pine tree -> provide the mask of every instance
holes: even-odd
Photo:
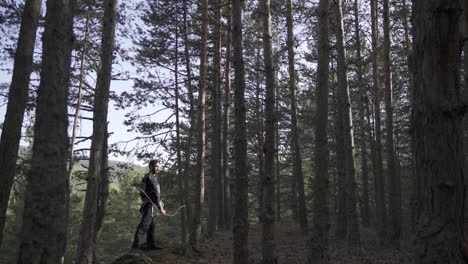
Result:
[[[244,96],[245,92],[245,73],[243,55],[243,36],[242,11],[241,0],[232,0],[232,32],[233,54],[233,65],[235,73],[234,85],[234,127],[234,162],[235,184],[234,194],[235,204],[233,235],[233,244],[234,251],[233,253],[233,264],[243,264],[248,263],[248,234],[249,230],[248,209],[248,186],[247,163],[246,117],[245,100]]]
[[[183,184],[184,180],[182,158],[181,134],[180,129],[181,124],[180,117],[179,103],[180,99],[179,74],[179,35],[180,35],[179,31],[178,16],[176,15],[176,21],[174,29],[175,31],[175,48],[174,69],[175,91],[175,104],[176,126],[176,144],[177,166],[178,185],[179,191],[179,200],[180,204],[185,204],[184,192],[189,188],[185,189]],[[182,210],[180,215],[181,219],[181,240],[184,245],[187,241],[187,226],[186,211]],[[176,14],[179,14],[179,0],[176,0]]]
[[[272,47],[271,17],[270,0],[262,0],[261,8],[263,11],[263,55],[265,64],[264,67],[266,78],[265,127],[265,141],[264,145],[265,157],[265,167],[263,179],[263,189],[262,218],[262,251],[263,255],[262,264],[274,264],[278,262],[276,249],[275,232],[275,218],[274,201],[275,185],[274,170],[275,148],[275,124],[276,120],[275,101],[275,80],[273,60]]]
[[[89,167],[88,171],[87,184],[83,214],[79,235],[79,239],[76,263],[83,264],[90,264],[95,262],[96,250],[96,241],[95,237],[99,230],[96,230],[96,224],[99,212],[98,209],[103,209],[99,205],[102,185],[107,183],[103,179],[104,172],[107,168],[102,168],[104,152],[107,152],[106,144],[107,138],[107,119],[110,87],[111,81],[113,55],[115,39],[115,26],[117,22],[117,0],[104,0],[104,7],[103,25],[101,51],[101,61],[100,68],[98,72],[94,103],[93,120],[93,131]]]
[[[336,6],[336,26],[337,48],[338,58],[337,62],[338,72],[338,96],[339,106],[338,110],[342,113],[341,119],[344,137],[344,160],[346,180],[346,223],[347,227],[346,239],[348,243],[348,247],[360,247],[360,237],[356,205],[357,200],[356,195],[357,191],[355,177],[354,147],[353,128],[352,115],[348,81],[347,58],[344,40],[344,32],[342,6],[342,1],[338,0]]]
[[[389,212],[388,212],[390,220],[389,227],[389,239],[394,246],[399,247],[399,241],[401,229],[401,210],[400,183],[399,174],[396,169],[395,153],[393,114],[393,103],[392,72],[390,53],[390,28],[389,5],[389,0],[384,0],[384,64],[385,86],[385,101],[386,123],[386,143],[387,165],[387,171],[389,186]]]
[[[68,212],[67,203],[69,192],[69,180],[67,176],[68,141],[67,128],[68,124],[67,107],[69,74],[73,41],[72,31],[73,27],[73,1],[63,2],[49,0],[47,4],[47,9],[43,39],[43,51],[41,77],[38,93],[34,134],[33,156],[31,169],[27,175],[27,182],[23,220],[18,257],[17,263],[60,263],[65,251],[67,232]]]
[[[207,63],[207,47],[208,25],[208,0],[202,0],[202,25],[201,30],[202,34],[201,41],[200,68],[200,79],[198,105],[198,135],[197,158],[197,173],[195,193],[195,200],[192,223],[192,229],[190,235],[190,243],[193,249],[199,250],[201,235],[201,221],[202,215],[201,215],[204,202],[205,180],[204,166],[205,156],[205,93],[206,85]]]
[[[42,0],[27,0],[24,7],[19,36],[16,49],[12,80],[8,97],[8,103],[0,140],[0,165],[1,169],[0,178],[0,246],[3,239],[3,231],[6,220],[6,213],[11,190],[15,174],[16,164],[21,136],[21,129],[28,96],[30,77],[33,66],[33,54]]]
[[[367,94],[365,84],[363,78],[363,59],[361,53],[361,38],[359,22],[359,12],[358,1],[356,0],[354,2],[354,17],[355,35],[357,59],[356,65],[357,83],[358,89],[360,90],[359,111],[359,123],[361,130],[360,138],[361,158],[362,187],[362,207],[361,214],[362,222],[363,226],[368,227],[370,224],[369,194],[368,179],[368,168],[367,145],[366,129],[365,116],[365,108],[367,100]]]
[[[297,188],[299,195],[298,200],[299,208],[298,212],[300,225],[302,232],[306,231],[308,227],[307,216],[307,211],[305,202],[304,181],[302,166],[302,160],[299,137],[299,123],[297,115],[297,100],[296,81],[295,62],[294,55],[295,57],[294,44],[293,21],[292,0],[287,0],[287,17],[288,39],[287,45],[288,47],[288,63],[289,69],[291,105],[291,126],[293,154],[293,176],[297,181]]]
[[[414,94],[412,123],[414,128],[412,137],[414,149],[415,167],[417,204],[413,209],[416,213],[416,225],[414,245],[414,260],[416,264],[429,263],[465,263],[460,248],[463,238],[463,205],[465,189],[464,182],[464,176],[465,166],[463,146],[463,118],[466,108],[462,100],[459,78],[461,39],[461,16],[463,9],[463,1],[413,0],[413,41],[414,65],[413,69],[414,85]]]
[[[329,242],[328,237],[329,227],[328,190],[329,179],[328,168],[328,140],[327,136],[328,114],[329,76],[330,47],[329,38],[329,16],[330,12],[329,8],[330,2],[327,0],[320,0],[318,12],[318,53],[317,88],[316,107],[317,117],[315,135],[315,158],[316,169],[313,193],[313,208],[314,212],[313,223],[313,232],[310,233],[307,245],[308,254],[308,263],[328,263],[328,252]]]
[[[384,243],[386,236],[386,230],[387,226],[386,213],[385,190],[384,185],[382,157],[381,130],[380,105],[380,97],[378,63],[378,0],[371,0],[372,40],[372,67],[374,100],[375,134],[375,140],[374,144],[375,154],[374,162],[377,164],[374,166],[375,186],[376,219],[377,225],[377,232],[380,244]]]
[[[230,157],[229,152],[229,131],[230,117],[229,117],[231,102],[231,60],[232,56],[231,29],[231,7],[229,4],[226,12],[227,16],[227,28],[225,32],[226,38],[226,49],[225,72],[225,81],[223,123],[223,127],[222,146],[223,152],[222,156],[223,160],[222,162],[223,168],[223,179],[224,187],[223,185],[224,198],[223,203],[224,201],[223,209],[224,207],[224,227],[227,229],[231,227],[231,196],[231,191],[230,187],[231,183],[231,177],[229,173],[229,161],[228,161]]]

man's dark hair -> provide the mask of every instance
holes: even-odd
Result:
[[[150,160],[149,165],[149,167],[154,166],[159,163],[160,163],[159,160]]]

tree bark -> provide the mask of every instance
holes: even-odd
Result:
[[[294,40],[293,23],[292,0],[287,0],[287,17],[288,39],[288,55],[290,83],[289,82],[291,101],[291,129],[293,145],[292,143],[293,151],[293,176],[297,181],[297,190],[299,195],[298,200],[298,206],[299,204],[298,212],[300,227],[302,232],[306,231],[308,227],[307,216],[307,211],[305,202],[304,181],[302,166],[302,158],[300,149],[299,130],[299,125],[297,111],[297,99],[295,69],[295,62],[294,55],[295,57]]]
[[[280,182],[281,176],[280,168],[279,151],[276,151],[275,163],[275,167],[276,185],[276,193],[277,221],[280,222],[281,220],[281,191],[280,187],[281,181]],[[279,150],[280,141],[279,136],[279,131],[278,120],[275,125],[275,145],[277,150]],[[278,102],[276,102],[276,112],[278,116]]]
[[[104,144],[102,153],[101,168],[101,183],[99,187],[99,197],[97,211],[97,215],[95,227],[94,244],[97,245],[103,226],[107,208],[107,204],[109,196],[110,173],[108,163],[108,132],[106,127]],[[94,253],[93,251],[94,257],[93,264],[99,264],[100,261],[97,255],[97,247],[94,247]]]
[[[384,185],[382,157],[381,128],[380,105],[379,73],[378,70],[378,0],[371,0],[372,40],[372,64],[373,84],[374,96],[375,134],[375,155],[376,153],[375,161],[377,162],[374,173],[375,177],[375,194],[376,210],[377,232],[380,244],[383,244],[386,238],[386,230],[387,226],[386,219],[386,214],[385,191]]]
[[[370,223],[369,195],[368,178],[368,168],[367,145],[366,129],[365,116],[365,107],[367,99],[366,88],[363,78],[363,72],[362,65],[363,61],[361,53],[361,40],[360,33],[359,16],[359,12],[358,1],[356,0],[354,2],[355,20],[354,19],[355,32],[356,43],[357,63],[356,67],[357,81],[357,85],[361,95],[360,97],[359,110],[359,123],[361,130],[360,138],[361,152],[361,162],[362,184],[362,216],[361,214],[362,222],[363,227],[369,227]]]
[[[93,118],[93,131],[89,166],[87,180],[87,186],[84,205],[82,222],[81,223],[78,242],[76,264],[89,264],[93,263],[96,244],[94,238],[98,230],[96,230],[97,215],[99,204],[99,192],[102,181],[103,170],[102,166],[103,152],[107,151],[104,147],[107,137],[106,133],[107,129],[107,120],[110,86],[111,82],[113,54],[115,43],[115,27],[117,20],[117,0],[106,0],[104,3],[104,10],[101,52],[100,56],[101,60],[100,68],[98,72],[97,81],[95,92]]]
[[[465,84],[464,90],[465,90],[463,95],[468,96],[468,45],[468,1],[464,1],[464,11],[463,36],[463,41],[464,67],[464,86]]]
[[[234,259],[233,264],[243,264],[248,263],[248,234],[249,230],[248,209],[248,185],[247,162],[246,116],[245,101],[244,97],[245,91],[245,74],[243,57],[242,38],[242,13],[241,0],[232,0],[232,16],[233,64],[235,71],[235,86],[234,97],[235,119],[234,148],[234,155],[235,175],[236,179],[235,186],[235,208],[233,234],[234,238],[233,243],[234,250],[233,255]]]
[[[408,88],[408,93],[410,97],[411,107],[413,104],[412,102],[414,98],[414,88],[413,90],[414,83],[412,73],[412,58],[411,52],[412,54],[412,49],[410,37],[410,31],[409,27],[408,18],[410,14],[410,11],[407,5],[406,0],[402,0],[403,18],[403,24],[405,39],[405,47],[407,59],[407,66],[408,70],[407,74]],[[414,170],[415,166],[414,165],[414,156],[411,160],[411,183],[414,187],[416,184],[414,174],[415,176]],[[410,228],[413,233],[415,226],[415,216],[414,211],[411,211],[411,215]],[[410,200],[410,207],[414,206],[415,201],[416,197],[414,192],[412,192]],[[410,149],[413,149],[413,146],[411,145]]]
[[[318,41],[318,57],[317,80],[317,99],[316,108],[317,116],[315,132],[315,177],[313,193],[313,207],[314,211],[313,222],[313,231],[310,235],[307,246],[308,250],[308,263],[328,263],[328,252],[329,242],[328,238],[330,217],[329,219],[328,197],[329,195],[329,181],[328,164],[329,156],[327,130],[328,122],[328,104],[329,82],[330,45],[329,38],[329,17],[330,13],[329,6],[329,0],[319,0],[318,27],[319,36]]]
[[[386,143],[387,165],[387,171],[389,186],[389,210],[388,212],[390,220],[388,233],[388,237],[393,246],[399,248],[399,242],[401,227],[401,206],[400,187],[399,189],[400,182],[399,175],[396,171],[395,153],[393,135],[394,131],[393,126],[393,104],[391,63],[390,52],[390,28],[389,5],[389,0],[384,0],[384,61],[385,89],[385,101],[386,123]]]
[[[231,56],[232,51],[231,48],[231,17],[232,17],[230,4],[227,10],[226,49],[225,79],[225,93],[224,97],[223,128],[222,144],[223,152],[222,156],[223,160],[222,164],[223,164],[224,201],[224,227],[228,230],[231,226],[231,213],[230,209],[232,205],[230,199],[230,194],[231,192],[229,186],[230,186],[231,178],[229,172],[229,122],[230,124],[229,116],[231,100]]]
[[[332,190],[334,202],[333,214],[335,218],[335,238],[339,240],[344,240],[346,236],[346,216],[344,211],[346,199],[344,199],[344,196],[340,196],[339,193],[344,193],[344,181],[345,181],[343,160],[344,162],[343,151],[343,136],[341,135],[342,129],[342,123],[337,120],[341,120],[341,114],[338,110],[338,102],[336,72],[336,68],[334,65],[334,57],[331,57],[330,74],[331,75],[329,84],[332,95],[332,107],[329,111],[333,114],[334,134],[335,155],[334,166],[335,170],[332,174],[333,183]]]
[[[192,214],[191,205],[189,201],[189,178],[191,175],[190,167],[193,141],[193,137],[195,125],[195,116],[194,95],[192,83],[192,79],[189,50],[188,29],[188,11],[187,0],[183,0],[183,16],[184,30],[183,34],[184,40],[184,49],[185,61],[187,80],[187,86],[189,101],[189,116],[190,122],[188,134],[187,144],[187,148],[185,152],[184,181],[184,189],[186,190],[184,194],[185,207],[184,210],[186,212],[187,220],[186,224],[188,229],[188,233],[191,234]]]
[[[179,75],[178,71],[179,67],[179,26],[178,22],[179,22],[178,16],[179,12],[179,0],[175,1],[176,8],[175,27],[174,26],[175,34],[175,60],[174,64],[175,68],[174,72],[175,82],[175,104],[176,126],[176,130],[177,170],[178,179],[179,197],[179,201],[181,205],[185,204],[184,194],[189,189],[184,189],[183,181],[184,181],[183,169],[181,149],[182,149],[180,137],[180,119],[179,102],[180,98],[179,91]],[[182,209],[180,217],[181,227],[181,242],[185,245],[187,241],[187,232],[186,228],[187,226],[186,211]]]
[[[468,2],[464,0],[463,13],[463,26],[462,24],[463,32],[462,30],[463,38],[463,61],[464,73],[463,80],[464,86],[462,92],[464,98],[468,101]],[[465,156],[466,157],[468,153],[468,120],[465,116],[464,121],[464,128]],[[468,203],[466,203],[465,208],[465,215],[468,211]]]
[[[69,142],[67,132],[68,121],[67,108],[68,88],[72,46],[73,48],[73,1],[57,1],[49,0],[47,4],[47,12],[45,20],[45,28],[43,36],[43,53],[40,85],[38,91],[31,169],[27,175],[27,182],[22,230],[20,238],[20,243],[17,264],[28,263],[60,263],[64,255],[66,246],[68,214],[67,202],[69,195],[69,180],[67,176],[67,166]]]
[[[276,151],[275,163],[275,167],[276,185],[276,203],[277,211],[276,209],[277,217],[277,221],[280,222],[281,220],[281,194],[280,185],[281,181],[280,180],[281,176],[280,172],[279,151]],[[275,124],[275,145],[277,150],[279,150],[279,145],[280,141],[279,136],[279,131],[278,120]],[[276,112],[278,116],[278,100],[276,103]]]
[[[212,151],[211,168],[212,172],[211,183],[212,194],[210,197],[210,214],[208,222],[208,237],[211,237],[223,221],[223,216],[222,212],[223,202],[222,166],[221,137],[221,101],[220,97],[221,83],[221,4],[219,0],[213,2],[215,11],[214,34],[214,56],[213,60],[214,68],[214,84],[212,92],[212,107],[213,131],[212,129],[213,136],[212,145],[211,143]]]
[[[337,183],[337,218],[336,225],[335,236],[338,240],[342,240],[346,239],[347,229],[347,214],[346,210],[347,206],[346,187],[346,171],[345,154],[344,139],[343,116],[343,112],[340,110],[342,103],[338,86],[337,82],[334,83],[336,102],[335,100],[336,105],[335,116],[334,115],[335,120],[336,148],[336,153]],[[334,81],[336,81],[335,77],[337,75],[335,72]]]
[[[275,232],[275,210],[274,206],[275,188],[274,165],[275,155],[275,123],[277,118],[275,108],[275,74],[273,62],[272,46],[271,17],[270,0],[262,0],[263,20],[263,51],[265,65],[266,83],[265,122],[265,141],[264,145],[265,159],[265,164],[263,182],[263,190],[262,223],[262,264],[273,264],[278,263],[278,258],[276,249]]]
[[[216,149],[216,154],[218,162],[217,167],[217,221],[219,227],[223,225],[225,221],[224,218],[224,179],[222,176],[223,165],[222,150],[222,117],[221,94],[221,46],[222,39],[221,30],[221,19],[222,13],[221,6],[221,2],[222,1],[218,0],[218,7],[216,11],[217,22],[216,27],[216,34],[217,48],[216,46],[217,57],[215,60],[217,64],[216,67],[217,68],[216,72],[215,85],[216,95],[215,99],[216,105],[216,128],[217,132],[215,133]]]
[[[1,170],[0,177],[0,246],[3,239],[3,230],[5,226],[8,203],[16,169],[16,164],[21,136],[21,131],[24,113],[28,97],[30,75],[32,71],[33,61],[33,54],[42,0],[27,0],[24,7],[18,40],[15,55],[12,80],[8,96],[8,102],[0,140],[0,166]]]
[[[257,69],[255,73],[256,88],[255,93],[255,110],[257,130],[257,148],[258,170],[258,184],[257,188],[258,194],[258,222],[261,223],[262,221],[263,199],[264,179],[265,172],[264,174],[264,117],[263,119],[264,114],[262,101],[261,94],[262,94],[261,87],[260,73],[261,63],[261,57],[260,55],[261,49],[259,46],[256,53],[256,65]]]
[[[204,201],[204,193],[205,185],[204,172],[205,150],[205,94],[206,86],[207,64],[207,46],[208,24],[208,0],[202,0],[202,23],[201,30],[202,34],[201,41],[200,68],[200,84],[199,89],[198,112],[198,142],[197,165],[197,173],[194,211],[193,214],[193,225],[190,236],[190,245],[196,250],[200,249],[201,229],[201,213]]]
[[[376,147],[375,140],[375,133],[373,129],[372,121],[373,115],[372,117],[373,110],[371,106],[372,104],[368,95],[366,95],[365,100],[366,121],[366,128],[368,132],[368,136],[367,136],[369,144],[370,144],[371,151],[372,169],[373,172],[377,171],[376,152],[375,145]],[[374,185],[374,187],[374,192],[376,189]]]
[[[414,242],[414,260],[416,264],[427,263],[465,263],[461,250],[463,238],[463,209],[465,188],[464,179],[465,163],[463,145],[463,118],[466,111],[466,105],[462,99],[459,79],[461,40],[460,30],[463,7],[463,1],[419,0],[413,0],[413,56],[415,64],[413,69],[414,85],[414,97],[412,118],[413,130],[413,141],[415,162],[417,207],[413,208],[416,212],[416,234]]]
[[[342,113],[342,117],[344,140],[345,169],[346,181],[346,209],[347,239],[348,247],[360,247],[360,237],[358,219],[356,206],[357,202],[356,195],[355,167],[354,156],[354,148],[353,127],[351,105],[349,91],[347,71],[347,57],[345,48],[344,37],[342,7],[342,1],[338,0],[336,5],[337,21],[337,47],[338,59],[337,63],[338,69],[338,83],[339,109]]]

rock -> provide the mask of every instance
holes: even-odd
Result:
[[[154,262],[148,257],[143,254],[139,253],[128,253],[124,255],[123,255],[113,262],[111,263],[114,264],[154,264]]]

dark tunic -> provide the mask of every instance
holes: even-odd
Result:
[[[140,242],[145,234],[146,232],[147,243],[150,247],[155,244],[154,233],[154,217],[156,214],[154,206],[152,204],[156,205],[157,210],[161,210],[159,203],[160,203],[160,186],[156,175],[152,175],[149,173],[147,173],[142,180],[140,184],[140,195],[143,201],[143,203],[140,208],[141,218],[135,234],[133,243],[132,248],[137,249],[140,247]],[[151,199],[151,202],[148,200]]]

